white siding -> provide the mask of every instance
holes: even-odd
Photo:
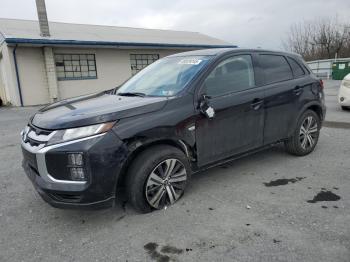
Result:
[[[85,48],[56,48],[52,49],[54,54],[95,54],[96,59],[97,79],[79,80],[69,80],[57,81],[57,96],[57,100],[83,95],[110,89],[115,87],[121,84],[131,76],[130,59],[130,54],[159,54],[160,58],[179,52],[183,52],[185,50],[173,50],[137,49],[129,50],[125,49]],[[55,83],[52,78],[53,72],[52,73],[53,61],[45,64],[44,47],[17,47],[17,61],[23,101],[23,106],[47,104],[51,102],[48,81],[48,74],[53,87]],[[2,64],[4,79],[3,79],[7,101],[13,105],[20,106],[20,102],[12,50],[13,52],[14,47],[7,47],[5,43],[2,47]],[[53,92],[51,99],[56,96],[55,92]],[[49,67],[49,75],[46,67]]]
[[[6,100],[5,98],[6,102],[19,106],[20,105],[20,101],[18,91],[14,65],[12,52],[13,48],[12,47],[8,47],[6,43],[2,43],[4,44],[1,47],[2,57],[1,66],[0,70],[2,70],[3,84],[3,90],[5,94]]]
[[[48,86],[48,90],[50,101],[51,102],[53,102],[57,100],[58,96],[58,89],[57,80],[56,69],[55,64],[53,51],[51,47],[44,47],[44,54],[45,66],[47,82]]]
[[[130,50],[108,49],[80,49],[58,48],[54,48],[54,54],[69,54],[78,53],[83,54],[87,53],[91,54],[95,54],[96,59],[97,79],[77,80],[68,80],[58,81],[58,87],[59,99],[63,99],[110,89],[121,84],[131,76],[130,59],[130,54],[159,54],[160,58],[177,52],[174,50],[154,50],[150,49],[144,50]]]
[[[7,98],[5,90],[5,81],[4,64],[3,60],[2,49],[0,45],[0,97],[3,103],[6,104],[7,102]]]

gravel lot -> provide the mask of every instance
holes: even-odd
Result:
[[[350,261],[350,136],[350,128],[335,128],[334,122],[350,123],[350,112],[341,112],[334,99],[339,82],[327,80],[326,87],[328,110],[327,120],[329,124],[322,130],[319,143],[314,153],[302,158],[288,155],[283,151],[283,147],[276,147],[193,176],[192,181],[184,197],[174,206],[164,210],[144,215],[137,214],[130,206],[119,201],[115,208],[97,211],[63,210],[52,208],[40,199],[22,170],[19,133],[36,108],[0,108],[0,157],[1,161],[0,208],[0,261],[318,261]],[[319,196],[331,201],[312,201],[321,192]]]

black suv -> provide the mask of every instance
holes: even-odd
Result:
[[[148,212],[154,209],[161,209],[176,202],[183,194],[191,174],[284,141],[287,151],[300,157],[313,151],[318,141],[320,128],[325,115],[323,83],[312,74],[299,55],[279,52],[235,48],[237,49],[211,49],[181,53],[161,59],[141,71],[118,88],[100,93],[61,101],[43,108],[36,113],[22,132],[23,166],[28,176],[44,200],[56,207],[109,207],[120,194],[119,188],[126,189],[129,202],[139,211]]]

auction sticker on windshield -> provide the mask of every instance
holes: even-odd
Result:
[[[178,62],[178,64],[194,65],[197,65],[201,63],[203,61],[199,59],[190,58],[192,59],[186,58],[188,59],[183,59]]]

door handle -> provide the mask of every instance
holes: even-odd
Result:
[[[300,95],[301,94],[303,90],[302,87],[298,86],[296,86],[293,90],[294,94],[296,95]]]
[[[251,104],[251,108],[255,110],[258,110],[261,106],[263,103],[263,99],[262,99],[257,98],[253,100]]]

